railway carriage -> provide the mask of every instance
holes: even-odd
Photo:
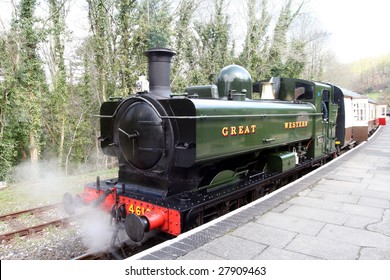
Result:
[[[350,146],[366,141],[371,134],[373,134],[380,124],[379,118],[378,107],[380,106],[376,101],[372,100],[367,97],[351,91],[346,89],[340,88],[342,92],[344,101],[344,108],[346,133],[346,137],[345,142],[349,140]]]
[[[368,137],[368,98],[357,94],[353,97],[353,136],[356,141],[359,142],[367,141]]]

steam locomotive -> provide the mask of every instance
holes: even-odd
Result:
[[[183,94],[173,94],[170,89],[170,74],[171,60],[175,53],[169,49],[156,48],[147,50],[149,81],[142,77],[137,83],[137,93],[126,98],[114,99],[103,103],[100,110],[101,146],[103,153],[117,158],[119,165],[118,178],[87,184],[83,192],[75,197],[68,193],[64,195],[65,210],[72,215],[80,203],[97,205],[111,214],[113,221],[124,228],[130,239],[136,242],[142,241],[146,232],[156,230],[174,236],[248,203],[269,192],[272,185],[280,183],[280,174],[297,174],[303,170],[323,163],[332,158],[352,141],[346,137],[344,97],[342,88],[329,84],[298,79],[273,77],[269,80],[253,83],[250,74],[242,66],[230,65],[221,70],[214,85],[192,86],[187,88]]]

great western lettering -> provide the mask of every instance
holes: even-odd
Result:
[[[256,125],[241,125],[237,126],[223,127],[221,132],[224,137],[231,136],[243,135],[254,134],[256,133]]]
[[[290,129],[303,128],[308,126],[308,121],[296,121],[294,122],[285,122],[284,124],[284,128],[286,129]]]

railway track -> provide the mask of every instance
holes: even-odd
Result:
[[[13,239],[17,236],[21,237],[24,236],[29,236],[34,234],[40,232],[49,227],[63,227],[69,225],[69,223],[77,219],[77,216],[72,217],[56,218],[49,218],[44,214],[51,210],[59,209],[62,207],[62,203],[58,203],[35,208],[28,209],[12,213],[10,213],[0,216],[0,221],[6,224],[7,228],[11,228],[4,233],[0,233],[0,242],[7,242]],[[28,221],[33,219],[37,221],[32,225],[25,225],[25,222],[21,221],[21,217]]]
[[[52,204],[40,207],[33,208],[19,211],[18,212],[10,213],[3,215],[0,216],[0,221],[5,221],[17,218],[20,216],[24,214],[29,214],[33,215],[39,213],[49,210],[61,207],[62,205],[62,203],[58,203],[56,204]]]
[[[49,227],[67,227],[71,222],[78,220],[89,213],[83,213],[68,217],[55,218],[51,217],[51,221],[47,212],[58,211],[62,211],[63,205],[62,203],[58,203],[40,207],[28,209],[11,213],[8,213],[0,216],[0,224],[2,224],[2,231],[0,227],[0,243],[6,243],[11,241],[17,237],[31,237],[43,231]],[[134,244],[122,243],[121,246],[115,245],[115,247],[102,248],[102,249],[84,253],[71,259],[76,260],[104,260],[123,259],[148,248],[152,247],[161,242],[161,238],[152,238],[144,244]],[[27,226],[26,224],[33,222],[34,219],[34,224]]]

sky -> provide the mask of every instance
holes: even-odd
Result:
[[[307,2],[303,11],[308,12],[318,19],[323,29],[331,34],[329,38],[328,46],[336,55],[340,62],[346,63],[363,58],[379,56],[390,53],[390,0],[303,0]],[[2,23],[7,22],[11,15],[11,0],[0,0],[0,32],[3,27]],[[81,19],[78,15],[73,13],[67,22],[73,23],[78,29],[78,32],[85,32],[88,27],[88,24],[85,16]],[[71,10],[79,10],[85,8],[86,4],[79,0],[69,0]],[[235,13],[240,14],[240,10],[244,4],[244,0],[230,0],[230,5],[235,6],[239,6]],[[294,0],[298,3],[302,0]],[[211,0],[202,0],[206,2]]]
[[[390,54],[390,0],[309,0],[307,9],[321,22],[322,27],[331,34],[329,45],[340,61],[346,63],[363,58],[380,56],[386,54]]]

